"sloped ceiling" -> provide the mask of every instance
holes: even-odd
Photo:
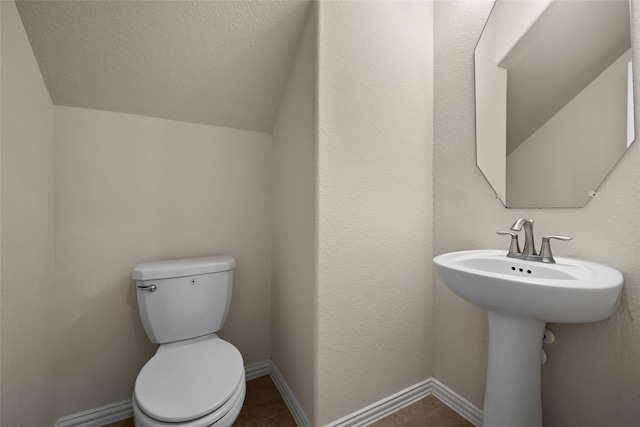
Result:
[[[54,104],[135,114],[198,123],[266,132],[272,132],[279,105],[311,2],[307,0],[266,1],[178,1],[37,1],[25,0],[16,2],[28,36]]]

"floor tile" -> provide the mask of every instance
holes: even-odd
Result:
[[[372,427],[405,427],[405,422],[402,417],[400,417],[396,412],[380,420],[369,425]]]
[[[259,421],[255,423],[246,424],[242,427],[297,427],[295,421],[289,412],[288,413],[273,417],[263,421]]]
[[[472,427],[474,425],[446,405],[442,404],[426,414],[425,421],[428,425],[443,427]],[[407,426],[414,426],[416,427],[423,426],[426,424],[407,424]]]
[[[133,418],[130,418],[123,420],[112,423],[107,425],[109,427],[135,427],[134,423]]]
[[[427,414],[436,408],[444,405],[443,403],[432,395],[426,397],[396,412],[397,415],[403,420],[405,424],[417,420],[421,420],[425,418]]]
[[[269,376],[265,376],[251,381],[247,383],[247,390],[244,405],[234,425],[238,427],[253,426],[260,422],[264,422],[276,417],[288,415],[293,420],[285,403],[275,385]]]
[[[372,424],[371,427],[472,427],[473,425],[434,396],[430,395]]]

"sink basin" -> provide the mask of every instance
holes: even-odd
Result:
[[[507,252],[498,250],[472,250],[444,254],[434,258],[438,273],[448,288],[463,299],[487,310],[489,327],[489,350],[482,427],[502,427],[507,426],[542,427],[542,413],[540,368],[543,336],[546,322],[561,323],[578,323],[602,320],[612,315],[619,303],[624,278],[618,270],[595,263],[565,258],[555,258],[556,264],[550,264],[507,257]]]
[[[449,289],[462,298],[487,310],[555,323],[579,323],[597,321],[611,316],[617,308],[623,283],[623,276],[618,270],[599,264],[585,261],[563,258],[555,258],[556,264],[549,264],[506,257],[506,251],[494,250],[472,250],[444,254],[434,258],[438,273]]]

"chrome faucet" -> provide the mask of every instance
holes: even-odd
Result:
[[[525,241],[523,249],[521,253],[526,257],[531,256],[536,256],[537,254],[535,247],[533,233],[533,226],[534,222],[532,219],[520,218],[509,228],[513,231],[521,231],[524,225],[525,235]]]
[[[565,241],[573,239],[571,237],[556,235],[544,236],[542,240],[542,249],[540,255],[536,252],[534,243],[533,230],[534,221],[530,219],[520,218],[512,225],[511,231],[498,231],[497,234],[511,236],[511,244],[507,256],[513,258],[546,263],[555,263],[551,250],[549,239],[556,239]],[[523,251],[519,251],[518,236],[514,231],[521,231],[524,226],[525,240]]]

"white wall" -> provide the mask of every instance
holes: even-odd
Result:
[[[508,228],[519,216],[536,219],[535,233],[538,239],[545,234],[564,234],[574,237],[574,241],[557,243],[553,250],[556,255],[587,259],[613,266],[624,272],[625,282],[621,307],[611,319],[590,324],[550,325],[557,337],[556,343],[545,348],[550,359],[542,369],[544,426],[570,426],[635,425],[640,417],[640,363],[640,330],[634,318],[640,317],[640,238],[640,144],[633,145],[601,187],[597,196],[581,209],[505,209],[475,166],[474,138],[473,50],[492,5],[490,1],[435,2],[435,9],[434,184],[434,255],[456,250],[486,248],[507,248],[509,243],[494,231]],[[479,407],[483,402],[487,344],[486,313],[452,294],[434,274],[435,319],[434,362],[433,371],[436,378]],[[634,58],[640,58],[639,10],[633,1]],[[636,68],[636,124],[639,110],[640,71]]]
[[[432,321],[431,276],[431,225],[432,201],[431,178],[432,121],[432,2],[319,2],[318,113],[317,230],[318,234],[317,349],[316,393],[314,425],[322,425],[353,412],[431,376]]]
[[[273,136],[272,189],[273,193],[272,298],[272,359],[309,419],[314,418],[314,378],[316,354],[315,341],[315,303],[316,299],[315,272],[316,250],[316,106],[316,39],[317,21],[314,7],[308,18],[280,107]]]
[[[55,350],[57,361],[58,415],[67,415],[130,398],[136,374],[156,349],[148,341],[140,323],[134,286],[129,275],[138,262],[219,254],[228,254],[236,258],[232,304],[227,322],[220,335],[238,347],[247,365],[270,358],[270,278],[271,274],[270,191],[269,186],[272,137],[268,134],[92,110],[55,106],[55,190],[56,228],[55,232],[58,329]]]
[[[1,248],[2,258],[1,271],[2,287],[1,291],[2,381],[2,408],[0,422],[7,426],[51,426],[56,420],[55,377],[55,336],[54,235],[53,139],[54,123],[52,103],[41,76],[15,5],[14,1],[1,1],[0,5],[1,23],[1,87],[2,91],[1,156]]]

